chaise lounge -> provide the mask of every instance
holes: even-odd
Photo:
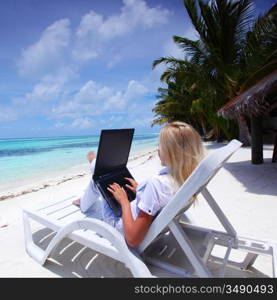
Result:
[[[23,215],[26,252],[39,263],[43,265],[63,239],[68,238],[109,257],[124,263],[134,277],[157,277],[161,276],[190,277],[220,277],[229,276],[228,270],[232,269],[237,270],[245,277],[251,276],[249,271],[259,255],[265,255],[271,257],[272,267],[272,277],[277,277],[277,243],[273,241],[254,240],[249,238],[239,236],[212,196],[207,187],[209,183],[228,159],[242,146],[238,140],[233,140],[225,146],[212,152],[203,160],[177,192],[174,197],[153,221],[144,239],[136,249],[129,248],[123,237],[117,230],[106,223],[96,218],[93,214],[85,215],[75,206],[71,204],[75,196],[64,199],[59,199],[48,204],[24,209]],[[185,212],[189,209],[192,196],[201,193],[221,223],[225,231],[219,231],[190,224],[187,220]],[[37,222],[53,231],[53,238],[44,250],[34,242],[30,220]],[[234,250],[243,253],[243,261],[232,260],[231,255]],[[215,248],[221,248],[219,255],[214,254]]]

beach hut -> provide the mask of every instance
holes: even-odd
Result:
[[[252,153],[252,164],[258,164],[263,163],[263,140],[265,135],[270,136],[273,141],[274,145],[272,160],[272,162],[276,162],[277,152],[277,71],[275,71],[263,78],[250,88],[241,93],[221,107],[217,114],[225,118],[232,118],[237,120],[240,132],[240,141],[245,145],[251,145]]]

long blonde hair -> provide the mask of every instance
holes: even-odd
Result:
[[[200,136],[196,130],[190,125],[184,122],[179,121],[175,121],[170,123],[163,127],[160,133],[159,138],[159,142],[160,148],[162,152],[167,161],[167,165],[170,170],[170,175],[172,178],[172,184],[175,191],[181,186],[190,175],[204,157],[206,153],[205,149]]]

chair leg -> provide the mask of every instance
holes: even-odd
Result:
[[[215,243],[214,239],[210,239],[209,243],[208,244],[207,248],[205,252],[205,254],[204,254],[202,259],[205,264],[207,264],[208,260],[215,245]]]
[[[276,131],[275,137],[274,146],[272,160],[273,163],[276,162],[277,158],[277,133]]]
[[[25,241],[25,248],[27,253],[36,260],[39,264],[43,265],[45,262],[45,251],[44,251],[35,244],[33,239],[29,217],[26,212],[23,212],[23,222]]]
[[[251,267],[254,263],[255,262],[257,257],[258,257],[258,254],[250,253],[248,253],[245,258],[243,262],[242,263],[242,269],[245,270],[249,269],[249,267]]]
[[[182,249],[186,255],[189,259],[198,276],[201,277],[212,277],[210,272],[205,264],[203,263],[202,258],[200,258],[198,254],[194,249],[194,248],[189,239],[186,235],[180,224],[175,221],[172,221],[168,226]]]
[[[226,268],[230,254],[231,253],[232,247],[231,242],[230,245],[227,247],[226,252],[224,257],[223,262],[220,268],[219,272],[219,276],[220,278],[224,277]]]
[[[273,274],[273,278],[276,278],[277,276],[277,243],[274,243],[272,246],[272,264]]]

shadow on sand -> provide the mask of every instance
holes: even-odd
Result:
[[[64,238],[53,251],[50,258],[46,262],[43,267],[63,278],[72,278],[94,277],[98,278],[105,277],[132,277],[132,276],[128,269],[122,263],[96,252],[78,243],[67,238]],[[33,235],[34,242],[41,248],[45,250],[55,233],[51,230],[46,228],[36,231]]]
[[[82,245],[67,238],[64,238],[53,251],[43,267],[63,278],[89,278],[87,277],[96,278],[109,278],[107,277],[128,278],[133,277],[131,273],[124,265],[124,264],[94,251]],[[240,277],[244,278],[249,277],[253,278],[256,277],[262,278],[269,277],[252,266],[249,270],[243,272],[243,271],[227,267],[226,272],[226,277]],[[45,228],[37,231],[33,234],[34,242],[41,248],[45,250],[55,233],[49,229]],[[168,275],[168,273],[163,273],[152,266],[148,266],[153,275],[160,277],[173,277]],[[216,274],[220,266],[214,263],[209,263],[209,267],[212,272]]]
[[[229,143],[227,142],[218,143],[212,142],[205,142],[205,148],[208,150],[215,150],[223,147],[227,145]]]
[[[251,148],[247,147],[249,151],[249,160],[238,161],[232,162],[227,161],[223,167],[235,177],[244,186],[246,191],[250,193],[264,195],[270,195],[277,196],[277,186],[276,182],[277,174],[277,163],[272,163],[270,158],[264,158],[264,163],[256,165],[251,163]],[[215,150],[221,148],[229,143],[214,143],[205,143],[206,150]],[[273,151],[273,145],[263,144],[263,150],[268,151]]]
[[[266,195],[270,195],[277,196],[277,164],[270,161],[272,160],[268,158],[264,159],[264,163],[258,165],[252,164],[250,160],[248,161],[229,162],[225,163],[224,168],[230,172],[237,180],[243,184],[247,192],[255,194]]]

